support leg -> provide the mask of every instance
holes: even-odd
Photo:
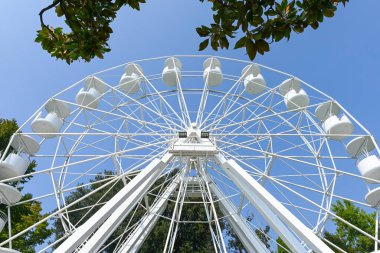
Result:
[[[213,194],[220,200],[219,205],[223,213],[231,226],[233,230],[237,235],[247,251],[249,252],[262,253],[270,253],[269,249],[264,245],[256,234],[248,225],[243,217],[237,213],[237,211],[233,204],[230,202],[214,183],[210,183],[210,188]]]
[[[246,196],[252,205],[253,204],[270,225],[285,242],[290,247],[293,252],[307,252],[300,240],[302,240],[310,248],[315,252],[320,253],[334,253],[326,244],[287,209],[258,182],[254,179],[232,159],[227,161],[221,154],[215,156],[218,163],[220,163],[221,167]]]
[[[72,252],[79,246],[98,228],[97,232],[101,232],[103,229],[98,229],[121,205],[125,204],[126,200],[138,192],[143,196],[150,186],[159,176],[161,172],[171,160],[173,156],[170,154],[166,154],[161,160],[155,159],[122,189],[83,224],[77,228],[73,234],[54,251],[56,253],[67,253]],[[138,198],[134,198],[134,203],[127,203],[132,207],[138,202]],[[143,184],[146,187],[139,187]]]
[[[151,207],[150,211],[142,220],[138,226],[133,232],[131,236],[124,242],[118,253],[133,253],[138,251],[149,234],[165,209],[167,205],[168,199],[173,193],[177,189],[179,182],[177,178],[170,184],[157,202]]]

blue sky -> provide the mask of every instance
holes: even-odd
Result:
[[[36,31],[39,27],[38,12],[50,1],[1,1],[0,32],[1,36],[0,45],[2,51],[0,55],[1,90],[0,95],[0,117],[17,119],[20,123],[24,121],[49,97],[88,74],[128,61],[150,57],[174,54],[198,54],[197,48],[201,40],[195,32],[197,26],[208,23],[212,17],[207,4],[203,4],[196,0],[164,0],[150,2],[142,7],[141,13],[123,8],[113,25],[114,33],[111,38],[110,43],[112,50],[103,60],[95,60],[90,63],[75,63],[69,66],[65,63],[54,59],[41,49],[40,45],[34,42]],[[290,41],[273,44],[270,53],[256,58],[257,62],[298,76],[336,99],[379,139],[380,135],[380,105],[378,101],[380,93],[380,50],[377,42],[380,38],[378,12],[380,2],[372,0],[352,1],[345,8],[341,8],[335,17],[324,22],[317,31],[307,30],[304,34],[292,36]],[[218,51],[206,50],[204,53],[243,59],[247,59],[244,50]],[[47,22],[56,27],[59,21],[52,16],[46,16]]]
[[[87,75],[119,64],[138,59],[175,54],[210,54],[248,60],[244,50],[225,50],[217,52],[208,49],[203,52],[197,52],[198,45],[202,40],[195,31],[196,26],[208,24],[212,17],[208,4],[203,4],[196,0],[171,0],[151,1],[142,7],[141,13],[123,8],[113,26],[114,33],[109,43],[112,49],[103,60],[95,60],[90,63],[81,62],[70,65],[50,57],[34,40],[39,24],[38,13],[40,9],[48,5],[50,1],[11,1],[1,0],[0,5],[1,15],[0,38],[0,72],[1,76],[0,89],[0,118],[16,118],[20,124],[32,115],[43,102],[56,93]],[[307,30],[302,35],[292,35],[291,40],[272,45],[271,51],[264,56],[257,56],[257,62],[295,75],[336,99],[378,139],[380,139],[380,70],[380,51],[378,44],[380,37],[379,1],[372,0],[352,1],[344,8],[340,8],[335,17],[324,22],[317,31]],[[57,27],[61,22],[52,15],[48,15],[45,22]]]

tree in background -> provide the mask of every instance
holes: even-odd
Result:
[[[46,216],[41,213],[42,209],[41,202],[37,201],[29,201],[29,202],[11,207],[11,218],[12,236],[33,225]],[[35,252],[35,247],[43,243],[52,233],[52,229],[48,227],[48,222],[44,222],[25,233],[16,239],[12,241],[13,248],[25,253],[31,253]],[[0,119],[0,151],[3,152],[6,148],[13,133],[17,131],[18,127],[16,120]],[[16,187],[21,191],[23,188],[23,184],[27,182],[32,177],[25,178],[18,183],[10,183]],[[4,241],[8,239],[8,229],[5,228],[0,234],[0,241]],[[29,166],[26,173],[34,172],[34,168],[38,165],[33,160]],[[25,201],[33,198],[32,194],[26,192],[22,197],[20,201]],[[0,209],[7,214],[7,208],[4,204],[0,204]],[[8,153],[15,151],[11,147]]]
[[[374,249],[374,241],[334,217],[333,220],[337,230],[333,233],[325,231],[324,237],[328,240],[336,245],[348,253],[365,252],[372,252]],[[362,209],[357,207],[350,201],[345,200],[343,201],[338,201],[332,205],[332,209],[337,215],[350,223],[355,226],[370,234],[374,234],[375,230],[375,213],[368,214]],[[342,252],[336,249],[331,246],[331,248],[337,252]]]
[[[229,237],[228,243],[229,251],[229,252],[238,253],[244,253],[249,251],[245,250],[244,246],[240,240],[237,235],[229,225],[230,224],[226,223],[226,232]],[[267,224],[264,229],[255,229],[255,232],[258,237],[268,249],[272,252],[271,249],[270,241],[271,239],[268,235],[270,231],[270,228]],[[249,215],[247,219],[250,223],[253,219],[253,215]]]
[[[245,48],[249,58],[253,61],[257,52],[261,55],[270,50],[270,44],[285,39],[289,40],[292,33],[301,33],[309,27],[316,30],[325,18],[332,18],[339,4],[345,5],[349,0],[263,0],[198,0],[202,2],[212,2],[213,22],[208,26],[202,25],[196,29],[199,36],[207,38],[199,44],[199,50],[203,50],[210,44],[213,50],[229,48],[230,40],[238,37],[234,48]],[[140,10],[140,5],[146,1],[144,0],[53,0],[51,4],[41,10],[39,14],[41,27],[37,32],[36,42],[40,43],[43,49],[49,52],[52,57],[64,60],[69,64],[77,60],[82,59],[89,63],[94,57],[103,58],[104,53],[111,51],[108,41],[112,32],[111,24],[117,16],[117,12],[124,6],[136,10]],[[65,32],[62,27],[54,28],[45,23],[44,18],[45,12],[54,9],[57,17],[62,17],[68,27]]]
[[[325,239],[326,239],[348,253],[353,253],[370,252],[374,251],[374,241],[353,228],[347,225],[338,219],[337,218],[333,218],[336,227],[334,232],[325,231],[323,235]],[[338,201],[332,205],[332,211],[338,216],[369,234],[374,234],[375,230],[375,212],[369,214],[360,208],[355,206],[352,202],[345,200],[341,201]],[[277,238],[277,244],[283,247],[278,246],[277,252],[280,253],[291,252],[287,245],[283,242],[281,238]],[[338,253],[342,252],[331,245],[327,244],[331,249]]]
[[[192,252],[195,253],[206,253],[214,251],[212,240],[208,223],[180,223],[173,251],[180,253]],[[78,203],[69,208],[70,221],[72,224],[81,225],[102,206],[94,206],[101,198],[100,203],[106,202],[116,194],[125,185],[120,181],[112,186],[102,188]],[[157,221],[153,229],[141,247],[139,252],[144,253],[151,253],[153,248],[156,252],[160,252],[164,249],[166,238],[170,224],[170,220],[162,218]],[[120,237],[125,238],[129,235],[123,230],[127,227],[130,220],[132,225],[139,221],[146,212],[142,206],[138,206],[135,210],[133,210],[115,231],[107,240],[105,245],[109,245],[104,250],[104,252],[114,252],[116,243],[109,244]],[[93,191],[106,183],[108,178],[116,176],[112,171],[106,171],[102,174],[98,174],[93,180],[90,180],[90,185],[77,188],[66,197],[66,203],[69,204]],[[204,204],[185,203],[182,210],[181,217],[182,220],[197,221],[201,220],[206,221],[207,219]],[[235,235],[225,219],[220,219],[220,225],[223,232],[228,236],[229,244],[229,252],[247,252],[236,235]],[[64,236],[65,232],[60,220],[56,219],[54,226],[54,230],[55,238],[60,238]],[[255,230],[258,235],[269,248],[269,237],[265,236],[269,231],[269,226],[262,230]],[[163,184],[164,179],[159,179],[152,187],[150,191],[155,195],[157,194],[162,185],[166,187],[167,183]],[[169,201],[163,215],[165,217],[171,217],[175,204],[173,201]],[[187,202],[202,202],[202,199],[192,198],[187,198]],[[221,209],[216,205],[218,216],[222,217]],[[153,196],[148,195],[148,200],[151,204],[154,200]],[[172,177],[176,173],[172,173],[168,178]],[[59,247],[58,243],[53,247]],[[77,210],[71,213],[70,210]]]
[[[291,251],[287,245],[285,243],[279,236],[276,240],[277,246],[277,251],[275,252],[280,253],[287,253],[291,252]]]

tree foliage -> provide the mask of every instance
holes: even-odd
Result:
[[[204,223],[198,223],[194,224],[180,224],[174,248],[174,252],[211,252],[214,250],[208,224]],[[90,210],[91,207],[101,199],[100,203],[107,201],[115,195],[120,190],[125,186],[121,180],[112,186],[104,187],[73,206],[68,210],[77,210],[74,212],[70,212],[70,222],[73,224],[81,225],[102,206],[96,206]],[[138,252],[143,252],[151,253],[153,248],[157,252],[163,251],[170,224],[169,219],[159,219],[154,228]],[[133,210],[115,231],[106,241],[105,245],[110,244],[104,250],[104,252],[114,252],[116,243],[109,244],[121,236],[124,238],[129,234],[124,232],[128,224],[132,225],[139,221],[146,212],[144,206],[139,206]],[[91,184],[89,186],[79,187],[68,195],[65,203],[69,204],[95,190],[107,182],[106,178],[115,176],[112,171],[106,171],[102,174],[98,174],[94,179],[90,180]],[[207,220],[203,204],[184,204],[181,216],[182,220]],[[54,230],[55,238],[61,238],[65,233],[62,225],[61,220],[57,219],[54,225]],[[157,194],[163,183],[163,179],[156,181],[151,190],[152,195],[148,195],[148,200],[151,204],[154,200],[153,194]],[[174,201],[169,201],[167,207],[162,215],[167,217],[171,217],[174,207]],[[221,222],[221,228],[225,227],[224,222]],[[189,199],[193,201],[202,201],[199,199]],[[55,247],[59,247],[58,243]]]
[[[336,245],[345,251],[349,253],[364,252],[372,252],[374,249],[374,241],[369,238],[353,228],[347,225],[338,219],[332,218],[336,226],[336,231],[332,233],[327,231],[324,233],[324,237],[328,240]],[[345,200],[343,201],[338,201],[333,205],[332,210],[340,217],[355,226],[370,234],[374,234],[375,230],[375,213],[368,214],[364,210],[360,208],[355,206],[352,202]],[[337,252],[341,251],[331,248]]]
[[[316,30],[325,18],[333,17],[339,4],[345,5],[349,0],[263,0],[207,0],[212,3],[213,21],[209,26],[203,25],[195,29],[200,37],[206,38],[199,44],[199,50],[203,50],[209,45],[215,50],[229,48],[230,40],[238,36],[234,48],[245,48],[249,58],[253,61],[257,53],[262,54],[270,50],[270,44],[285,39],[289,40],[292,33],[302,33],[308,26]],[[51,4],[41,10],[40,15],[41,29],[37,31],[36,42],[41,43],[42,48],[50,53],[52,57],[64,60],[69,64],[77,60],[82,59],[87,62],[91,61],[94,57],[103,58],[103,54],[110,51],[108,41],[113,30],[110,25],[116,17],[119,10],[124,6],[140,11],[140,5],[146,1],[144,0],[54,0]],[[53,28],[45,23],[43,18],[44,12],[54,9],[57,16],[63,18],[67,27],[66,31],[61,27]],[[204,2],[206,0],[198,0]]]
[[[11,214],[11,233],[14,235],[33,225],[45,217],[41,212],[42,211],[41,202],[37,201],[30,201],[23,204],[13,206],[10,208]],[[35,252],[35,247],[42,244],[52,233],[52,231],[47,222],[43,222],[11,242],[12,243],[13,248],[25,253],[31,253]],[[16,131],[18,127],[16,120],[0,119],[0,151],[4,152],[8,144],[11,137]],[[0,233],[0,241],[4,241],[8,239],[8,230],[6,226]],[[37,164],[33,160],[30,164],[26,173],[33,172]],[[27,193],[22,196],[21,201],[26,201],[33,198],[32,194]],[[24,183],[28,181],[31,177],[21,180],[17,186],[21,191]],[[5,204],[0,204],[0,210],[7,213],[7,208]],[[8,152],[9,153],[14,151],[11,147]],[[11,183],[11,185],[16,186],[16,183]]]
[[[279,236],[276,240],[277,246],[277,251],[275,252],[280,253],[287,253],[291,252],[291,251],[287,245],[285,243]]]
[[[199,253],[213,252],[214,250],[210,230],[208,223],[180,223],[173,251],[181,253],[186,253],[190,252]],[[99,201],[103,202],[107,201],[115,195],[125,185],[120,181],[112,186],[107,186],[101,189],[69,208],[69,212],[70,222],[78,225],[82,224],[101,207],[93,205]],[[164,249],[166,238],[170,224],[170,219],[160,218],[138,252],[147,253],[151,253],[153,248],[155,252],[160,252]],[[145,208],[140,205],[131,212],[124,221],[120,224],[112,235],[106,240],[105,245],[109,244],[104,250],[104,252],[114,252],[116,243],[110,244],[112,241],[117,240],[121,235],[124,239],[129,235],[125,233],[125,228],[134,224],[140,220],[146,212]],[[205,208],[200,198],[186,198],[186,202],[183,207],[181,215],[181,220],[194,221],[206,221],[207,219]],[[80,187],[70,193],[66,198],[66,205],[76,200],[99,188],[107,182],[107,177],[113,177],[114,173],[110,171],[106,171],[102,174],[98,174],[94,179],[90,180],[91,184],[87,186]],[[224,218],[219,221],[223,233],[228,236],[229,244],[229,252],[246,252],[243,246]],[[160,179],[152,187],[148,196],[149,203],[154,202],[154,197],[158,192],[164,180]],[[55,238],[61,238],[65,233],[61,220],[57,219],[54,225],[54,230]],[[163,213],[163,217],[171,217],[175,205],[174,201],[169,201],[166,208]],[[263,241],[269,248],[268,239],[264,234],[269,232],[269,226],[261,231],[257,230],[257,233]],[[218,205],[215,206],[219,217],[223,217],[221,211]],[[70,210],[77,210],[71,213]],[[207,207],[210,211],[209,203]],[[58,244],[53,247],[58,247]],[[92,210],[89,209],[94,206]]]
[[[229,251],[229,252],[234,253],[244,253],[249,251],[245,250],[244,246],[240,240],[237,235],[227,222],[226,225],[226,233],[229,237],[228,243]],[[268,235],[270,231],[270,227],[268,225],[263,229],[255,229],[255,232],[258,237],[263,243],[270,251],[270,252],[274,252],[271,250],[270,239],[271,239]],[[250,223],[253,219],[253,215],[249,215],[247,219]]]

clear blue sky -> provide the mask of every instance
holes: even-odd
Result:
[[[127,9],[122,10],[113,25],[114,32],[109,43],[112,49],[103,60],[95,60],[90,63],[75,63],[70,66],[49,56],[34,40],[39,24],[38,13],[40,9],[48,5],[50,1],[17,1],[1,0],[0,5],[0,50],[0,118],[16,118],[21,125],[46,99],[87,75],[128,61],[164,55],[179,54],[198,54],[198,45],[201,40],[195,31],[196,26],[208,23],[212,17],[208,4],[203,4],[196,0],[170,0],[150,1],[142,7],[142,11],[138,12]],[[340,8],[336,16],[323,23],[317,31],[309,30],[300,35],[293,35],[290,41],[273,44],[270,52],[263,56],[258,56],[256,61],[260,63],[292,74],[311,84],[337,100],[380,141],[380,53],[379,43],[380,39],[380,21],[379,17],[380,1],[372,0],[351,1],[346,8]],[[199,54],[212,54],[247,60],[244,50],[235,50],[215,52],[209,49]],[[53,16],[46,16],[46,23],[56,26],[61,23]]]
[[[207,4],[203,4],[196,0],[172,0],[150,1],[139,12],[123,9],[113,25],[114,33],[111,38],[110,43],[112,50],[103,60],[95,60],[90,63],[76,63],[69,66],[65,63],[52,58],[41,49],[40,45],[34,42],[36,31],[39,27],[38,13],[41,8],[47,5],[50,1],[8,1],[2,0],[0,4],[1,13],[0,18],[1,50],[0,59],[1,86],[0,99],[0,118],[15,118],[22,124],[46,99],[86,75],[118,64],[137,59],[172,54],[196,54],[200,40],[194,29],[199,25],[208,23],[212,16]],[[308,30],[303,34],[293,36],[289,42],[283,42],[273,45],[270,53],[256,58],[257,62],[298,76],[336,99],[380,140],[380,74],[380,51],[378,44],[380,37],[378,11],[380,7],[380,2],[373,0],[362,0],[360,1],[351,1],[346,8],[341,8],[333,19],[329,19],[316,31]],[[219,51],[205,50],[208,53],[242,59],[247,59],[244,50]],[[47,23],[55,26],[60,23],[52,16],[47,16]]]

